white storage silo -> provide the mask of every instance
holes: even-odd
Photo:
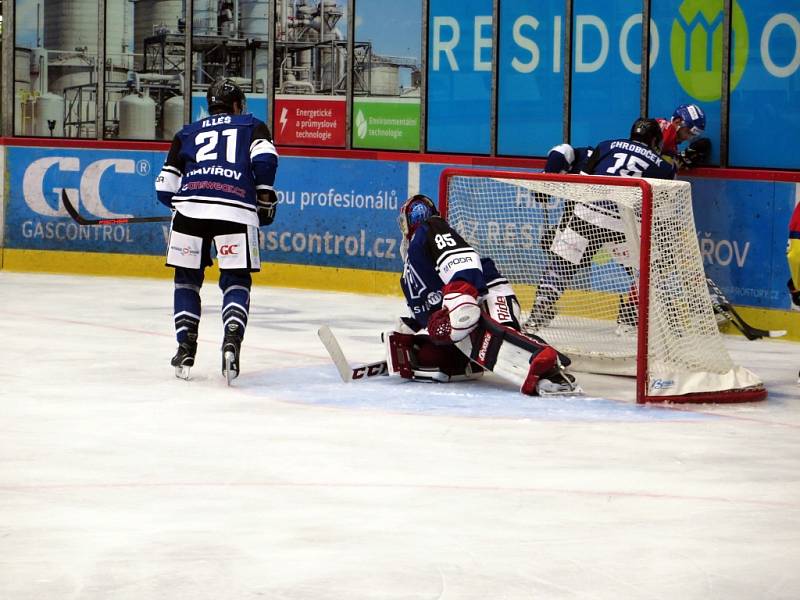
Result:
[[[64,133],[64,111],[65,105],[64,98],[60,95],[49,93],[45,93],[33,99],[33,135],[37,136],[54,137],[63,137]]]
[[[369,70],[370,78],[370,93],[373,95],[388,96],[396,96],[400,95],[399,67],[395,65],[383,64],[373,64]]]
[[[162,115],[162,124],[163,130],[162,139],[171,140],[174,136],[176,132],[182,128],[184,124],[183,105],[184,96],[178,95],[170,98],[164,103]]]
[[[99,23],[97,4],[83,0],[48,0],[43,15],[43,38],[48,57],[45,62],[47,89],[42,91],[64,96],[66,88],[75,86],[91,86],[101,74],[97,73],[96,66]],[[77,128],[71,127],[61,135],[92,136],[95,128],[93,117],[87,120],[86,115],[95,115],[95,100],[92,96],[91,89],[87,87],[81,91],[82,105],[70,107],[70,120],[80,118],[82,124]],[[106,0],[107,32],[108,39],[122,40],[124,36],[126,0]],[[38,122],[38,115],[34,124],[34,131],[50,131],[46,122]],[[78,97],[76,93],[70,96],[70,103]],[[47,107],[51,102],[45,101]]]
[[[239,0],[240,33],[242,37],[262,41],[267,41],[268,23],[268,4],[267,0]]]
[[[264,0],[240,0],[239,5],[240,25],[240,35],[245,38],[262,42],[267,40],[268,12],[268,2]],[[268,67],[269,63],[268,48],[257,48],[254,52],[254,57],[248,52],[246,56],[243,75],[249,77],[252,69],[258,89],[252,91],[261,91],[268,81]],[[257,85],[260,80],[261,86]]]
[[[137,94],[129,94],[121,99],[118,103],[119,121],[119,132],[118,137],[122,139],[143,139],[150,140],[155,139],[156,111],[156,102],[148,96],[141,96]]]
[[[134,52],[138,54],[144,54],[144,39],[153,36],[156,30],[163,29],[173,32],[178,32],[178,21],[183,15],[183,0],[140,0],[134,4]],[[143,59],[137,56],[137,68],[142,68]]]
[[[195,0],[194,4],[193,25],[193,35],[202,36],[209,36],[218,35],[218,0]]]

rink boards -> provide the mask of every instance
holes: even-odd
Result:
[[[132,225],[80,226],[70,219],[59,202],[61,188],[66,189],[85,216],[106,218],[169,214],[156,198],[152,184],[166,156],[161,144],[143,145],[146,149],[5,146],[4,231],[2,269],[149,276],[171,276],[162,264],[168,227],[161,223]],[[265,269],[256,279],[258,283],[388,294],[396,294],[401,261],[396,215],[401,203],[413,192],[437,197],[439,173],[457,162],[430,162],[437,156],[390,154],[392,160],[363,159],[358,152],[338,152],[332,157],[282,156],[276,185],[281,200],[275,225],[262,229],[261,251]],[[798,320],[784,312],[790,308],[784,285],[788,276],[785,258],[787,223],[800,194],[799,184],[767,172],[721,170],[719,174],[708,168],[691,180],[699,245],[706,268],[735,304],[758,309],[760,319]]]

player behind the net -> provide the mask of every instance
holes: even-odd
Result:
[[[522,393],[529,395],[579,393],[573,377],[562,370],[569,360],[542,341],[520,333],[518,301],[510,284],[499,272],[491,258],[480,256],[439,214],[432,200],[425,195],[414,195],[402,205],[398,221],[403,237],[402,252],[404,263],[401,286],[412,316],[399,318],[394,331],[384,334],[390,373],[409,379],[445,382],[478,377],[486,369],[519,386]]]
[[[678,169],[688,169],[705,164],[711,156],[711,143],[709,139],[700,137],[706,128],[706,117],[702,108],[695,104],[683,104],[674,109],[671,119],[661,118],[656,119],[661,128],[663,141],[661,154],[674,162]],[[682,152],[678,147],[685,143],[689,144]]]
[[[637,318],[637,304],[634,271],[638,266],[630,263],[625,233],[625,223],[614,202],[599,199],[584,203],[565,203],[564,212],[557,228],[549,242],[548,262],[539,281],[534,304],[524,326],[524,330],[530,333],[538,332],[555,318],[557,311],[556,304],[572,283],[578,272],[588,269],[597,253],[603,248],[608,248],[613,256],[617,257],[628,274],[631,291],[627,296],[621,296],[617,322],[624,328],[635,326]],[[579,148],[580,152],[565,144],[551,150],[546,170],[550,172],[563,172],[601,175],[674,179],[676,172],[676,164],[662,157],[662,133],[658,122],[653,119],[637,119],[633,124],[628,138],[602,141],[595,148]]]
[[[240,349],[248,319],[252,273],[260,270],[258,226],[272,224],[277,206],[277,197],[273,189],[278,162],[278,156],[267,125],[250,114],[244,114],[245,94],[231,79],[219,79],[210,86],[207,93],[209,116],[185,126],[175,135],[165,163],[155,182],[159,200],[174,210],[169,239],[166,264],[174,268],[174,319],[178,349],[171,361],[178,377],[187,378],[195,360],[201,311],[200,290],[204,280],[204,268],[212,265],[211,250],[215,247],[220,271],[219,286],[222,292],[222,317],[224,332],[222,347],[222,370],[228,381],[238,376],[240,365]]]

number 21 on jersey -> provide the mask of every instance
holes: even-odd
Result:
[[[216,149],[220,140],[218,131],[214,130],[199,132],[195,138],[195,145],[199,147],[196,156],[196,162],[217,160],[218,156]],[[234,128],[222,130],[221,135],[225,138],[225,160],[230,163],[236,163],[236,147],[238,130]]]

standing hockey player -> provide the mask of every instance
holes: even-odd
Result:
[[[222,370],[228,382],[239,375],[240,349],[248,318],[252,273],[260,270],[258,226],[271,224],[276,213],[277,197],[273,189],[278,159],[268,126],[248,113],[244,115],[245,95],[231,79],[219,79],[210,86],[207,93],[209,116],[186,126],[175,135],[165,163],[156,181],[158,199],[174,211],[169,239],[166,264],[174,268],[174,317],[178,349],[171,361],[178,377],[187,378],[195,360],[201,311],[200,289],[203,283],[205,267],[212,265],[211,246],[215,247],[220,270],[219,286],[223,293],[222,312],[224,335],[222,346]]]
[[[572,379],[561,372],[558,353],[550,346],[519,333],[519,303],[509,283],[499,272],[490,258],[480,256],[439,214],[432,200],[425,195],[414,195],[402,205],[398,222],[403,236],[402,252],[404,264],[401,286],[412,316],[400,318],[395,331],[385,334],[390,372],[409,379],[444,381],[477,377],[486,368],[519,385],[522,393],[529,395],[552,393],[575,393]]]
[[[579,271],[588,267],[599,250],[605,246],[612,246],[612,253],[624,254],[624,225],[616,207],[608,201],[599,200],[577,205],[569,203],[549,246],[550,258],[538,285],[534,304],[524,326],[525,332],[534,333],[548,325],[556,315],[556,304]],[[652,119],[637,119],[633,124],[629,138],[603,141],[595,147],[581,172],[587,174],[674,179],[676,171],[675,165],[662,157],[662,133],[658,122]],[[621,297],[618,318],[620,325],[628,328],[636,323],[636,294],[634,286],[627,298]]]
[[[662,148],[662,154],[675,162],[678,169],[685,168],[690,168],[701,165],[708,161],[711,151],[711,144],[709,138],[700,138],[706,126],[706,118],[703,109],[695,104],[682,104],[675,109],[671,119],[656,119],[660,125],[663,139]],[[689,146],[683,152],[679,151],[678,146],[685,142],[690,142]]]

